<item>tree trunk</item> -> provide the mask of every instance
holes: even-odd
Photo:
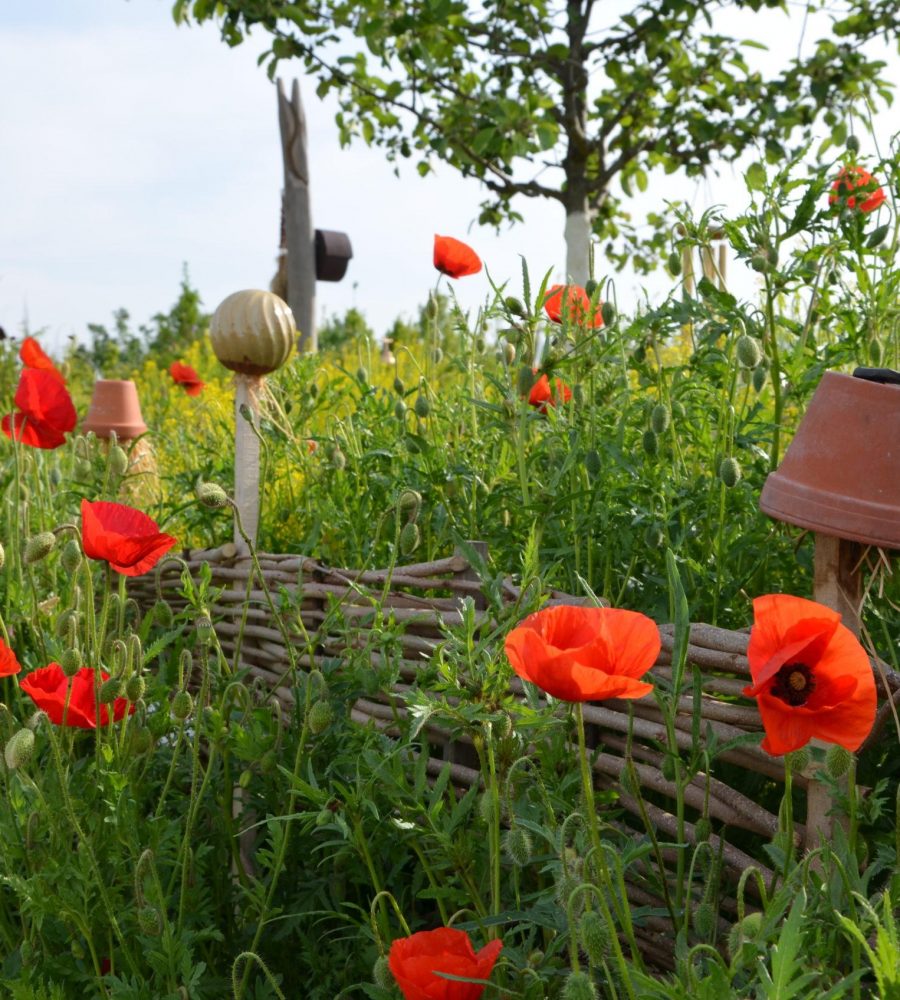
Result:
[[[293,82],[290,101],[285,96],[281,79],[278,83],[279,120],[284,164],[284,215],[287,249],[287,301],[293,313],[299,334],[298,349],[315,352],[317,348],[317,333],[315,327],[315,288],[316,276],[314,234],[310,204],[306,120],[300,96],[298,80]]]

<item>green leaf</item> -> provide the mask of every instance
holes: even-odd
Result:
[[[755,162],[749,166],[744,176],[747,188],[752,191],[760,191],[764,190],[766,183],[766,171],[764,166],[760,162]]]
[[[890,224],[886,223],[876,228],[870,235],[865,245],[867,249],[873,249],[879,246],[885,240],[890,228]]]

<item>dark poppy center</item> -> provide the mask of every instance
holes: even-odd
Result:
[[[791,706],[795,707],[804,705],[815,690],[815,681],[812,669],[803,663],[797,662],[783,665],[775,676],[770,691],[772,695],[779,698]]]

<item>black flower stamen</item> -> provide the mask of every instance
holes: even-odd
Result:
[[[796,707],[804,705],[815,690],[815,678],[811,668],[801,662],[796,662],[783,665],[775,676],[769,693],[791,706]]]

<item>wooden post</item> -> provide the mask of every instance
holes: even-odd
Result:
[[[862,580],[858,567],[861,549],[857,543],[822,534],[815,533],[813,599],[840,613],[843,624],[858,636],[860,629],[860,617],[862,598]],[[805,772],[811,780],[807,792],[806,849],[813,850],[819,846],[820,839],[830,840],[833,835],[835,818],[831,814],[834,804],[829,786],[817,778],[821,765],[813,762]],[[811,746],[824,749],[828,745],[813,739]]]
[[[257,539],[260,504],[259,496],[260,480],[260,443],[256,433],[242,412],[245,406],[258,430],[259,423],[259,397],[263,381],[261,377],[236,373],[235,378],[235,447],[234,460],[235,466],[234,499],[244,531],[255,546]],[[239,550],[245,547],[237,526],[237,518],[235,518],[234,541]]]
[[[316,272],[314,234],[310,203],[306,121],[297,79],[293,81],[290,101],[286,97],[281,79],[277,84],[279,119],[284,165],[284,220],[287,250],[287,300],[297,324],[299,334],[298,350],[313,352],[317,351],[317,333],[315,327],[315,294]]]

